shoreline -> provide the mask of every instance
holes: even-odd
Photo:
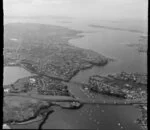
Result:
[[[79,50],[88,51],[93,51],[93,52],[98,54],[103,57],[104,56],[105,60],[104,62],[99,61],[98,64],[96,60],[94,62],[92,61],[88,61],[86,62],[90,64],[89,66],[85,66],[81,68],[79,68],[73,72],[73,73],[68,76],[66,75],[62,75],[62,77],[55,75],[57,76],[52,75],[48,75],[43,73],[40,73],[33,68],[33,67],[31,66],[35,64],[31,61],[25,60],[20,61],[20,62],[15,60],[17,60],[18,59],[14,59],[8,58],[10,59],[5,58],[7,59],[5,60],[10,60],[10,62],[8,61],[4,64],[6,67],[9,66],[16,66],[21,67],[28,71],[32,74],[35,74],[41,76],[39,75],[43,76],[47,76],[46,77],[54,79],[59,80],[66,82],[68,82],[81,71],[84,70],[94,68],[92,67],[97,66],[99,67],[107,65],[108,63],[115,60],[114,58],[111,58],[107,56],[107,57],[102,54],[94,51],[90,49],[85,49],[74,45],[70,43],[70,40],[81,38],[86,36],[83,35],[84,31],[79,30],[71,29],[68,27],[64,27],[56,25],[41,24],[37,24],[37,22],[35,25],[51,26],[58,27],[56,28],[60,27],[60,28],[72,31],[73,34],[66,39],[65,38],[66,43],[64,44],[67,44],[72,47],[78,50],[79,48]],[[35,24],[33,23],[27,23],[30,25]],[[86,52],[89,53],[91,52]],[[14,60],[14,62],[12,61]]]
[[[43,117],[39,116],[36,117],[36,118],[26,121],[18,123],[13,123],[15,124],[12,123],[11,125],[22,125],[29,124],[35,122],[42,121],[43,119]]]
[[[53,106],[45,106],[47,107],[43,107],[38,110],[37,111],[34,116],[28,119],[26,119],[23,121],[15,121],[7,122],[3,122],[4,124],[13,125],[23,125],[32,123],[36,122],[41,121],[44,119],[48,112],[49,113],[53,113],[54,111],[54,110],[50,108]]]
[[[91,63],[91,65],[87,67],[85,67],[75,71],[71,76],[66,79],[61,78],[54,76],[50,76],[36,72],[30,69],[23,64],[21,63],[12,65],[8,65],[10,64],[3,66],[6,67],[20,67],[24,69],[34,75],[44,76],[52,79],[59,80],[66,82],[70,82],[71,79],[77,75],[80,71],[90,69],[94,67],[94,66],[101,67],[105,66],[106,65],[110,63],[108,62],[113,62],[114,60],[109,58],[106,60],[109,60],[105,63],[99,64]]]
[[[71,77],[72,78],[67,79],[69,80],[65,79],[67,80],[62,80],[62,78],[51,76],[53,77],[42,74],[36,73],[38,75],[43,75],[48,77],[51,78],[64,81],[69,82],[73,77],[77,75],[80,71],[89,69],[95,66],[101,67],[102,66],[95,65],[91,65],[91,66],[86,68],[86,67],[82,69],[76,71]],[[44,123],[47,119],[48,116],[51,116],[49,112],[46,114],[46,118],[45,116],[42,122],[43,123],[40,123],[39,127],[41,128]],[[22,67],[26,70],[34,74],[35,74],[34,71],[33,71],[27,67],[23,65],[24,66],[19,65],[21,66],[18,65],[18,67]],[[29,120],[30,123],[35,122],[36,122],[36,118],[34,122],[34,118],[33,120]],[[30,124],[28,122],[24,122],[26,124]],[[73,39],[75,38],[70,38]],[[11,64],[10,66],[12,66]],[[68,41],[69,41],[69,40],[68,39]],[[75,45],[75,47],[76,47],[76,46]],[[82,48],[81,47],[81,49],[82,49]],[[108,61],[108,63],[109,63],[109,62]],[[107,64],[106,63],[106,65],[107,65]],[[104,64],[104,66],[105,66],[105,65]],[[16,125],[17,125],[17,124],[16,123]],[[18,125],[19,125],[19,124],[18,123]],[[22,123],[22,125],[23,125],[23,124]]]
[[[88,26],[95,28],[99,28],[112,30],[119,31],[125,31],[135,33],[146,34],[146,32],[138,30],[131,29],[121,28],[114,27],[108,26],[104,26],[92,24],[91,24]]]

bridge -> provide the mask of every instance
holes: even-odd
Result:
[[[82,83],[74,81],[71,81],[67,83],[69,84],[73,84],[82,86],[83,85],[89,85],[86,83]]]
[[[20,94],[16,93],[7,93],[9,94],[5,94],[5,96],[20,96],[26,98],[31,98],[39,100],[43,100],[53,102],[78,102],[82,104],[90,104],[95,105],[93,104],[97,105],[95,104],[102,105],[127,105],[142,104],[147,104],[147,102],[128,102],[122,101],[116,102],[112,102],[108,101],[110,102],[96,101],[85,101],[76,99],[72,97],[66,96],[54,96],[46,95],[30,94],[24,94],[18,93]]]
[[[91,104],[95,105],[93,104],[98,105],[130,105],[143,104],[148,104],[145,102],[127,102],[129,103],[125,102],[121,102],[117,103],[116,101],[116,103],[112,102],[104,103],[105,102],[101,102],[95,101],[97,102],[93,102],[89,101],[91,102],[87,101],[88,102],[84,101],[80,101],[80,103],[86,104],[90,104],[93,105]]]

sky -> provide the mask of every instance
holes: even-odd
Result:
[[[132,19],[147,20],[148,13],[148,0],[3,0],[3,3],[4,15],[11,16],[30,16],[45,15],[43,16],[50,15],[67,16],[71,17],[84,18],[106,19],[114,20],[123,19]]]

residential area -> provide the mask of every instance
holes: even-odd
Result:
[[[48,78],[44,77],[33,76],[29,77],[28,77],[17,80],[15,83],[10,85],[4,86],[4,93],[25,93],[36,94],[47,95],[51,95],[70,96],[70,94],[67,89],[67,86],[62,83],[61,82],[61,81]]]
[[[126,99],[128,101],[135,101],[147,102],[147,80],[146,75],[141,74],[130,74],[123,72],[121,72],[121,73],[109,75],[106,77],[101,76],[97,75],[91,76],[89,79],[89,86],[91,91],[96,92],[103,94],[107,94],[106,95],[118,97]]]

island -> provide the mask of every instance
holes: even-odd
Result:
[[[148,36],[143,35],[145,36],[141,35],[139,39],[139,43],[127,43],[126,45],[129,47],[135,47],[138,51],[139,52],[143,53],[147,53],[148,46],[147,42],[148,40]]]
[[[145,33],[139,30],[132,29],[122,28],[115,27],[102,25],[91,24],[88,26],[95,28],[99,28],[113,30],[124,31],[138,33]]]

